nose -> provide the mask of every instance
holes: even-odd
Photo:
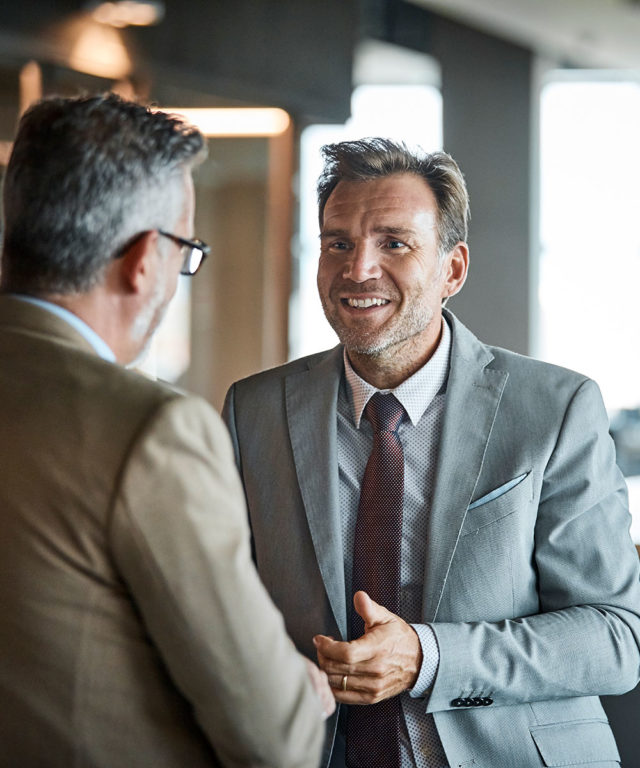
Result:
[[[365,242],[363,243],[357,243],[351,251],[343,269],[343,279],[348,279],[357,283],[361,283],[371,279],[377,279],[381,277],[382,273],[381,267],[379,261],[379,255],[373,245]]]

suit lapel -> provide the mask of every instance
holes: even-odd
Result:
[[[337,400],[342,371],[342,347],[336,347],[316,365],[305,371],[290,375],[285,381],[287,418],[296,472],[316,556],[333,613],[343,639],[347,637],[343,547],[339,503],[339,484],[337,450]]]
[[[480,474],[486,450],[508,374],[503,371],[486,368],[493,357],[484,345],[448,312],[453,330],[453,341],[443,426],[432,506],[429,520],[423,610],[424,621],[435,620],[449,569],[465,516]]]

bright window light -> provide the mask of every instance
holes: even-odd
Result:
[[[640,401],[640,376],[638,291],[640,284],[640,229],[637,224],[640,210],[640,85],[634,82],[555,82],[543,88],[541,106],[541,252],[539,294],[540,308],[539,354],[546,359],[585,373],[599,382],[608,409],[636,407]]]
[[[597,381],[612,419],[614,437],[618,430],[618,462],[627,476],[634,521],[631,535],[640,544],[640,355],[637,351],[640,337],[640,312],[638,298],[640,282],[640,229],[637,224],[640,210],[640,78],[601,76],[594,72],[568,78],[564,75],[546,85],[541,94],[540,177],[540,236],[538,357],[583,372]]]

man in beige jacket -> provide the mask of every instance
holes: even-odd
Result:
[[[122,368],[136,358],[148,342],[176,288],[178,273],[194,274],[209,249],[192,238],[194,200],[191,170],[205,151],[201,133],[176,118],[109,96],[44,100],[23,116],[5,178],[0,310],[0,766],[8,768],[198,768],[208,766],[315,767],[318,761],[324,731],[321,696],[328,711],[326,678],[297,654],[251,563],[244,502],[227,435],[215,412],[204,402]]]

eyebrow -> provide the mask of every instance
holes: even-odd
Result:
[[[347,235],[346,230],[334,229],[330,230],[321,231],[319,235],[320,239],[338,237],[343,237]]]
[[[385,234],[409,236],[415,236],[415,230],[406,227],[386,226],[380,226],[373,229],[373,232],[377,234]],[[332,229],[321,232],[319,236],[322,239],[337,237],[348,237],[348,231],[343,229]]]
[[[377,227],[372,230],[376,233],[399,235],[416,235],[415,230],[406,227],[382,226],[381,227]]]

